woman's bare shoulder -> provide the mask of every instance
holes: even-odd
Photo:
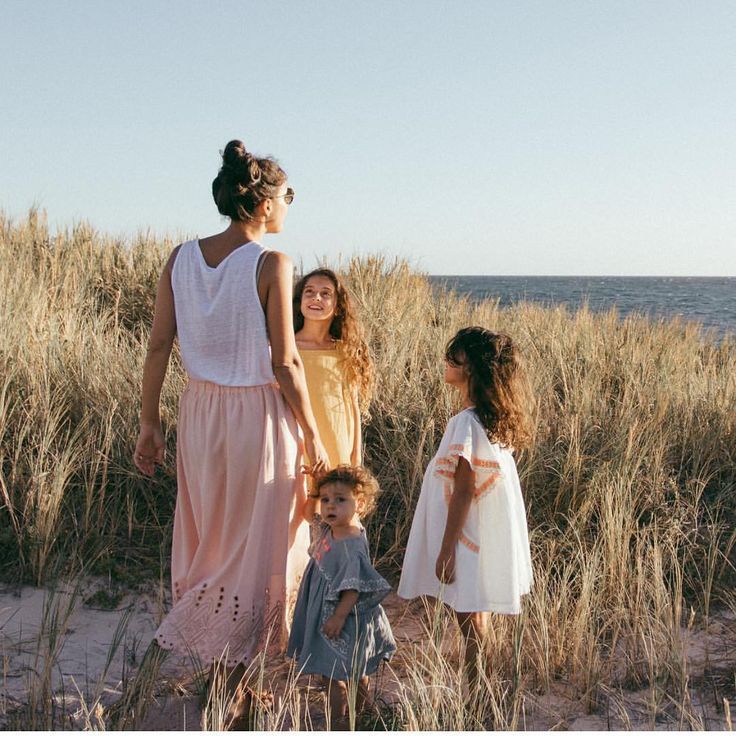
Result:
[[[293,275],[293,264],[292,260],[287,254],[280,251],[270,250],[265,253],[262,270],[263,276],[267,279],[275,278],[282,274],[288,273],[289,275]]]
[[[171,252],[166,263],[165,269],[170,275],[177,257],[181,249],[186,243],[181,243],[174,248]]]

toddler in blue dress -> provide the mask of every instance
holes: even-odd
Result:
[[[368,690],[368,676],[376,671],[381,662],[390,658],[396,648],[389,622],[380,602],[390,590],[388,582],[376,572],[371,563],[365,531],[360,523],[360,516],[371,510],[378,487],[372,475],[364,468],[340,465],[318,479],[303,508],[303,516],[312,526],[312,542],[309,549],[310,559],[300,586],[287,651],[288,656],[295,658],[299,672],[320,674],[329,679],[328,689],[332,729],[346,728],[348,724],[348,681],[356,687],[356,713],[362,709]],[[318,501],[321,514],[314,513]]]

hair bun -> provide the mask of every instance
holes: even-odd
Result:
[[[260,181],[262,172],[260,166],[256,157],[248,153],[246,156],[246,160],[250,183],[255,184]]]
[[[243,142],[236,139],[228,142],[225,148],[222,152],[223,164],[226,166],[234,168],[242,165],[242,161],[250,155],[247,151]]]
[[[251,219],[255,208],[263,199],[274,195],[277,189],[286,179],[286,174],[274,159],[268,157],[260,158],[247,151],[242,140],[232,139],[221,152],[222,165],[212,184],[212,194],[220,213],[234,220],[243,221]]]
[[[223,162],[222,171],[231,181],[245,187],[256,184],[261,180],[262,172],[257,157],[247,151],[243,142],[237,139],[229,142],[222,153]]]

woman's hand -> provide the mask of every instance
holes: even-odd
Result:
[[[321,441],[318,437],[307,437],[305,440],[305,451],[308,457],[312,460],[312,464],[308,468],[306,472],[316,478],[330,469],[329,460],[327,453]]]
[[[435,571],[437,577],[442,583],[449,584],[455,581],[455,567],[456,563],[455,548],[448,550],[442,548],[437,558]]]
[[[136,467],[144,474],[148,476],[153,476],[155,464],[163,464],[165,453],[165,442],[163,433],[161,427],[157,425],[142,424],[133,456],[133,461]]]
[[[337,639],[345,625],[345,618],[336,613],[335,613],[326,620],[323,626],[323,632],[329,639]]]

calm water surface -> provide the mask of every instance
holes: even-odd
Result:
[[[586,302],[593,311],[605,311],[615,306],[623,316],[633,312],[646,314],[651,317],[680,317],[689,321],[697,321],[723,335],[736,332],[736,278],[718,277],[589,277],[501,276],[431,276],[430,281],[470,296],[474,299],[496,298],[503,307],[522,301],[529,301],[546,305],[565,304],[573,311]]]

